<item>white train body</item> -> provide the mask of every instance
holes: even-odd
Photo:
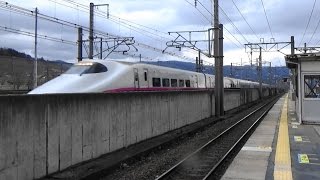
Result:
[[[113,60],[86,60],[76,64],[63,74],[29,92],[29,94],[67,93],[79,93],[102,92],[115,92],[138,91],[149,91],[182,90],[207,89],[214,88],[214,75],[210,75],[206,74],[176,69],[141,63],[122,62]],[[258,86],[258,83],[254,82],[230,78],[224,78],[224,88],[233,88],[248,87],[253,88]]]

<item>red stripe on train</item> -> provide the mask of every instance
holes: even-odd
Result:
[[[193,90],[207,90],[207,88],[169,88],[159,87],[143,88],[134,88],[128,87],[130,88],[121,88],[115,89],[104,91],[105,92],[110,93],[127,92],[132,92],[155,91],[175,91],[190,90],[188,91]]]

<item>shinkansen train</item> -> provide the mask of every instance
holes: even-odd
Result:
[[[205,89],[209,89],[214,88],[215,83],[214,75],[207,74],[164,67],[142,63],[136,63],[113,60],[85,60],[75,64],[68,70],[66,72],[29,92],[29,94],[40,94],[63,93],[79,93],[102,92],[109,92],[146,91],[190,90]],[[239,88],[243,87],[250,88],[257,88],[260,83],[243,80],[224,77],[224,88]]]

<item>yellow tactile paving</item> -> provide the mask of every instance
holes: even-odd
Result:
[[[289,139],[288,130],[288,118],[287,114],[288,106],[287,108],[288,94],[285,98],[284,104],[282,108],[280,120],[278,138],[277,143],[275,160],[274,175],[274,179],[277,180],[292,180],[291,162],[290,149]]]

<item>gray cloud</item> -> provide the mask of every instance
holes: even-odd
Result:
[[[104,0],[94,1],[95,4],[104,3],[109,3],[111,14],[163,32],[183,30],[202,30],[210,27],[210,23],[193,7],[185,1],[181,0],[161,1],[133,0],[124,0],[120,1],[112,0],[106,1]],[[313,1],[307,1],[302,4],[301,1],[296,0],[268,1],[264,0],[265,6],[270,24],[276,40],[281,41],[289,41],[291,35],[296,36],[296,46],[301,39],[312,7]],[[251,42],[259,41],[259,38],[265,38],[267,42],[271,35],[265,17],[261,3],[261,1],[251,0],[238,1],[234,0],[243,15],[256,33],[258,39],[241,16],[238,11],[231,1],[220,1],[220,6],[247,40]],[[133,27],[137,25],[128,23],[119,25],[117,19],[116,22],[105,19],[99,17],[95,17],[96,21],[95,29],[105,32],[123,36],[134,36],[136,41],[151,45],[161,49],[165,49],[165,42],[174,37],[139,26],[140,30]],[[12,0],[7,2],[33,10],[35,6],[38,6],[40,12],[52,16],[86,26],[88,26],[88,14],[81,11],[80,7],[73,6],[74,9],[57,4],[64,2],[58,0],[56,4],[47,0],[31,1]],[[240,52],[243,52],[241,56],[243,58],[248,56],[244,53],[244,49],[240,50],[237,46],[242,46],[231,36],[235,36],[241,44],[247,43],[244,39],[228,20],[220,9],[220,22],[233,34],[231,35],[225,31],[225,61],[240,61],[232,57],[240,57]],[[39,40],[39,55],[51,59],[77,59],[76,46],[44,40]],[[71,41],[77,41],[77,29],[42,20],[39,20],[39,34],[65,39]],[[0,8],[0,17],[1,25],[27,31],[34,32],[34,18],[16,14],[12,11],[5,11]],[[29,37],[25,37],[2,31],[0,31],[1,43],[0,47],[8,47],[29,53],[34,53],[33,39]],[[304,40],[308,42],[313,32],[320,17],[320,3],[317,3],[314,14]],[[152,57],[174,58],[149,50],[139,47],[139,52],[131,52],[137,54],[141,53],[145,56]],[[211,16],[198,2],[197,8],[210,20]],[[209,0],[199,0],[210,12],[211,10],[211,5]],[[320,38],[318,29],[311,43],[316,43]],[[270,56],[270,60],[277,62],[276,58],[284,56],[280,54],[279,56]],[[205,38],[205,35],[201,34],[194,37],[200,39]],[[77,1],[77,2],[89,5],[89,1]],[[99,11],[106,11],[105,7],[100,7]],[[84,32],[84,39],[88,38],[88,33]],[[178,52],[173,48],[168,50]],[[191,3],[195,2],[192,0],[187,0]],[[162,44],[157,40],[163,40]],[[115,54],[114,57],[122,57]],[[82,51],[86,57],[85,50]]]

